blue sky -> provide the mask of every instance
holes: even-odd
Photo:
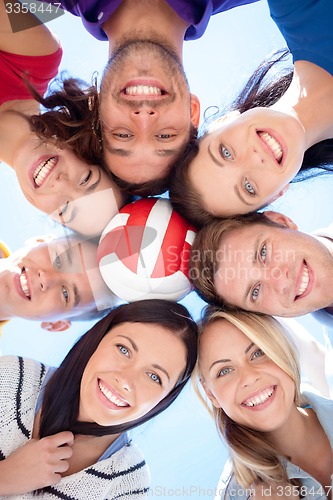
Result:
[[[151,498],[158,498],[166,496],[198,498],[213,498],[216,484],[226,458],[226,452],[217,434],[214,424],[189,385],[184,393],[172,407],[154,421],[134,432],[134,438],[143,450],[151,469],[152,481]],[[213,17],[203,39],[184,43],[184,64],[192,92],[200,98],[202,111],[211,106],[219,105],[229,99],[256,66],[267,54],[285,45],[283,39],[269,16],[266,1],[261,1],[256,4],[242,7]],[[51,333],[40,330],[39,323],[16,319],[10,322],[6,327],[0,343],[2,354],[19,354],[57,365],[78,336],[89,328],[90,322],[78,322],[68,331],[61,333]],[[53,225],[44,215],[29,205],[21,193],[14,174],[7,166],[1,165],[0,199],[1,203],[0,236],[15,251],[31,236],[52,232]],[[84,31],[79,20],[67,14],[48,24],[63,42],[64,56],[61,68],[71,75],[80,77],[90,82],[94,70],[100,75],[107,60],[108,43],[96,41]],[[332,223],[333,217],[332,199],[333,175],[290,187],[288,193],[273,206],[294,219],[302,231],[309,232]],[[183,301],[197,319],[200,314],[202,303],[193,292]],[[322,340],[320,324],[307,315],[300,320],[318,339]]]

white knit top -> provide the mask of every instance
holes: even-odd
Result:
[[[63,477],[58,484],[48,487],[48,492],[37,496],[30,493],[18,496],[0,497],[11,499],[37,499],[42,498],[72,500],[94,500],[139,499],[146,498],[150,481],[148,469],[141,453],[136,446],[128,443],[110,457],[72,475]],[[14,356],[0,356],[0,460],[4,459],[19,447],[26,443],[31,437],[35,415],[36,403],[47,368],[42,364],[32,360]]]

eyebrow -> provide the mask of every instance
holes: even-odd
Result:
[[[86,191],[87,193],[90,192],[94,191],[98,186],[101,180],[102,173],[100,168],[98,168],[98,177],[96,181],[88,187]]]
[[[211,364],[211,365],[209,369],[209,373],[213,367],[217,364],[220,363],[231,362],[231,359],[220,359],[215,361]],[[245,350],[244,353],[247,354],[254,345],[253,341]]]
[[[211,158],[215,164],[219,166],[220,167],[224,167],[224,164],[217,159],[213,154],[210,148],[210,143],[207,148],[208,153]]]
[[[81,300],[81,298],[77,287],[75,283],[73,286],[74,298],[74,304],[73,308],[76,308],[79,304]]]
[[[136,344],[130,337],[123,335],[118,335],[118,337],[126,338],[136,352],[140,351],[139,350]],[[152,364],[152,367],[161,371],[166,375],[169,381],[170,381],[170,377],[168,373],[164,368],[157,364]]]
[[[133,151],[132,151],[125,149],[119,148],[115,148],[111,147],[106,141],[106,149],[110,154],[114,154],[123,157],[128,157],[132,155],[133,155]],[[159,156],[164,157],[169,157],[175,155],[173,154],[178,154],[178,150],[176,149],[157,149],[159,150],[154,150],[154,153]]]

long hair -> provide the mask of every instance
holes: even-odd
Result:
[[[228,112],[237,111],[241,113],[257,107],[269,107],[276,103],[285,93],[289,87],[293,76],[293,71],[289,68],[280,71],[277,75],[273,70],[290,55],[288,50],[284,50],[274,53],[272,57],[264,60],[249,78],[237,96],[222,113],[218,113],[218,117],[214,116],[214,120],[209,120],[206,125],[206,130],[203,135],[209,134],[210,127],[216,125],[221,118]],[[198,145],[192,142],[188,147],[182,159],[177,162],[174,168],[174,174],[171,180],[170,193],[170,198],[176,210],[193,224],[199,228],[217,219],[205,209],[202,198],[191,185],[189,178],[189,167],[199,151]],[[300,169],[291,182],[295,183],[333,171],[333,139],[327,139],[312,146],[305,151],[302,164]],[[272,75],[271,79],[267,80]]]
[[[230,418],[223,409],[214,407],[213,412],[218,430],[227,444],[232,464],[232,472],[238,484],[243,488],[248,488],[255,482],[259,480],[265,483],[288,483],[289,481],[285,468],[279,457],[278,449],[267,439],[266,433],[249,428],[239,424]],[[295,387],[294,401],[296,406],[300,405],[302,400],[300,389],[300,367],[297,352],[287,332],[281,324],[271,316],[257,314],[246,312],[235,312],[229,313],[209,305],[205,312],[199,334],[199,341],[207,326],[218,320],[225,320],[232,324],[248,337],[258,347],[280,368],[293,380]],[[200,370],[200,356],[199,358],[199,372]]]
[[[150,300],[144,300],[122,305],[114,309],[82,336],[69,352],[59,367],[52,376],[46,386],[42,405],[39,436],[40,438],[66,430],[82,434],[99,436],[111,434],[117,434],[142,424],[162,412],[176,399],[188,380],[195,366],[197,355],[197,327],[186,308],[178,303],[155,299]],[[152,409],[145,415],[133,421],[113,426],[102,426],[96,423],[81,422],[77,420],[79,409],[81,379],[86,365],[105,335],[115,326],[126,322],[135,323],[146,323],[160,325],[171,331],[173,335],[184,343],[186,350],[186,367],[171,392],[166,396]]]
[[[77,157],[89,164],[97,164],[103,166],[102,144],[98,106],[98,94],[96,86],[89,86],[80,80],[72,78],[55,81],[56,89],[51,91],[47,97],[42,97],[27,81],[26,83],[34,99],[44,107],[46,111],[41,114],[33,115],[28,118],[31,130],[43,141],[49,141],[61,148],[71,148]]]

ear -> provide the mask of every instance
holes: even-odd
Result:
[[[277,212],[271,211],[265,211],[264,214],[267,218],[276,223],[287,228],[292,229],[296,231],[298,230],[298,227],[290,218],[283,214]]]
[[[207,386],[204,380],[200,378],[200,382],[207,396],[213,405],[213,406],[217,408],[221,408],[220,404],[219,403],[213,394]]]
[[[277,199],[285,194],[285,193],[288,189],[290,185],[288,183],[284,188],[279,191],[269,202],[270,203],[272,203]]]
[[[57,320],[59,321],[51,322],[42,322],[41,324],[41,328],[51,332],[59,332],[67,330],[71,325],[71,321],[67,320]]]
[[[194,127],[198,128],[199,124],[200,116],[200,102],[197,96],[193,94],[190,94],[190,99],[191,117],[191,121],[194,126]]]

